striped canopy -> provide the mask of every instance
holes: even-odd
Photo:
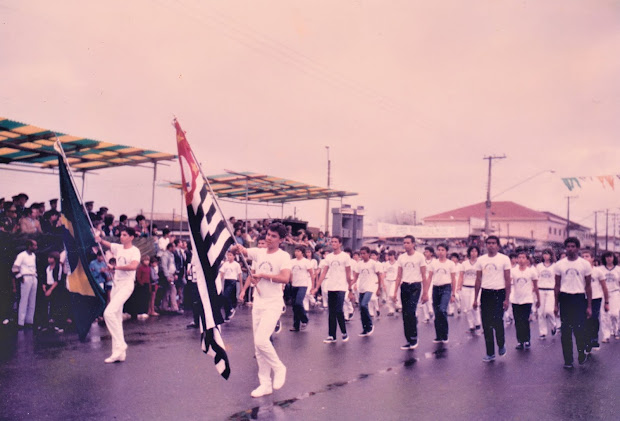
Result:
[[[69,163],[74,170],[83,171],[128,165],[136,165],[142,163],[150,163],[162,160],[174,160],[176,155],[136,147],[121,145],[65,134],[0,117],[0,164],[20,163],[36,165],[43,168],[58,167],[57,154],[52,147],[57,137],[61,142]]]
[[[248,172],[230,172],[226,174],[206,176],[215,194],[221,198],[245,200],[247,186],[247,199],[251,201],[278,203],[333,198],[358,195],[356,193],[330,189],[311,185],[300,182],[267,175]],[[181,182],[167,182],[164,186],[180,189],[182,186]]]

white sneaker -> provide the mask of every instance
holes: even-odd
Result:
[[[266,386],[261,385],[255,389],[251,392],[251,397],[256,398],[271,394],[273,393],[272,387]]]
[[[282,388],[284,384],[285,383],[287,370],[285,366],[282,367],[282,368],[278,370],[274,370],[273,387],[274,390],[278,390]]]

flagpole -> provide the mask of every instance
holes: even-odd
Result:
[[[86,216],[92,231],[94,232],[94,226],[90,218],[89,213],[85,207],[82,197],[78,192],[76,188],[76,184],[67,158],[61,143],[58,138],[57,134],[54,132],[56,139],[56,143],[58,147],[57,151],[59,151],[62,157],[66,168],[67,168],[70,179],[75,193],[78,197],[79,201]],[[96,243],[99,249],[103,256],[106,256],[100,243]]]

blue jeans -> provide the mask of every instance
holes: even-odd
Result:
[[[224,312],[225,310],[225,319],[229,319],[232,309],[236,307],[237,300],[236,299],[236,285],[237,281],[235,280],[226,279],[224,283],[224,288],[222,293]]]
[[[373,325],[368,308],[369,303],[372,297],[373,292],[365,292],[359,294],[359,298],[361,319],[363,330],[365,332],[369,332],[372,328]]]
[[[451,292],[451,284],[445,284],[447,285],[433,286],[432,296],[433,302],[433,307],[435,314],[435,319],[434,323],[436,332],[437,339],[442,340],[448,340],[448,326],[447,311],[450,300]]]
[[[403,316],[404,332],[406,340],[411,343],[417,339],[417,321],[416,312],[417,304],[419,300],[421,292],[422,284],[420,281],[415,283],[402,283],[400,287],[401,289],[402,315]]]
[[[291,291],[293,300],[293,311],[294,321],[293,326],[296,330],[300,328],[300,323],[308,323],[308,318],[305,310],[303,304],[307,289],[307,287],[292,287]]]
[[[328,291],[328,299],[329,321],[329,336],[336,338],[336,328],[338,324],[342,334],[346,334],[346,328],[344,316],[343,305],[345,297],[346,291]]]

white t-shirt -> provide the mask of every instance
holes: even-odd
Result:
[[[475,266],[477,261],[472,264],[469,260],[465,260],[461,265],[461,272],[463,272],[463,286],[474,287],[476,279],[477,274],[477,270]]]
[[[604,296],[602,287],[599,280],[605,280],[605,276],[601,270],[601,267],[592,267],[591,281],[592,295],[592,299],[600,299]]]
[[[36,261],[36,256],[33,252],[29,254],[26,250],[18,254],[15,261],[13,265],[19,267],[19,274],[22,276],[37,276]]]
[[[290,255],[283,250],[279,249],[272,253],[267,253],[267,248],[247,248],[248,256],[256,263],[255,268],[256,274],[278,274],[285,269],[291,270],[291,262]],[[274,282],[268,279],[261,278],[257,285],[259,292],[255,290],[253,308],[270,308],[273,306],[283,306],[283,296],[282,283]]]
[[[477,259],[476,266],[476,271],[482,271],[481,288],[485,289],[496,290],[505,289],[505,284],[504,271],[512,269],[509,257],[498,252],[495,256],[489,258],[488,254],[484,254]]]
[[[349,286],[346,275],[346,267],[351,267],[352,262],[350,256],[345,252],[341,251],[339,254],[329,253],[321,263],[328,268],[327,275],[322,285],[328,291],[348,291]]]
[[[358,275],[358,289],[359,293],[371,292],[376,293],[378,286],[378,276],[382,271],[382,263],[369,259],[366,263],[362,259],[355,265],[354,270]]]
[[[115,282],[134,282],[136,278],[136,270],[131,271],[127,270],[119,270],[117,267],[129,265],[132,261],[140,262],[141,254],[139,249],[133,245],[129,248],[125,249],[122,244],[115,243],[111,243],[110,250],[116,259],[117,265],[114,277]]]
[[[404,253],[399,256],[397,262],[402,271],[401,283],[415,283],[423,281],[421,272],[421,268],[427,266],[424,255],[416,251],[411,255]]]
[[[602,278],[605,279],[607,288],[609,293],[614,292],[620,290],[620,266],[615,266],[611,271],[605,266],[599,266],[599,268]]]
[[[456,274],[456,266],[452,260],[446,259],[443,263],[439,259],[435,259],[427,270],[433,273],[432,280],[432,284],[435,286],[441,286],[451,284],[452,280],[452,274]]]
[[[571,294],[585,294],[585,276],[592,275],[592,268],[589,262],[580,257],[573,261],[568,260],[566,257],[556,263],[554,268],[556,276],[561,276],[561,281],[560,292]]]
[[[542,262],[536,266],[538,273],[538,285],[539,289],[553,289],[555,286],[555,280],[554,263],[551,263],[550,266],[547,266]]]
[[[292,283],[292,287],[308,287],[311,280],[309,271],[313,266],[311,261],[305,258],[300,259],[294,258],[291,261]]]
[[[241,267],[239,263],[233,260],[232,262],[226,261],[221,265],[219,271],[222,275],[224,280],[238,280],[239,276],[242,272]]]
[[[525,270],[521,270],[518,265],[517,267],[511,269],[511,281],[512,285],[510,297],[510,302],[514,304],[533,304],[533,290],[534,288],[533,281],[538,279],[538,273],[533,267],[526,267]]]
[[[385,274],[385,281],[388,282],[393,282],[396,280],[398,272],[398,264],[396,259],[392,265],[389,261],[384,262],[383,265],[383,270]]]

